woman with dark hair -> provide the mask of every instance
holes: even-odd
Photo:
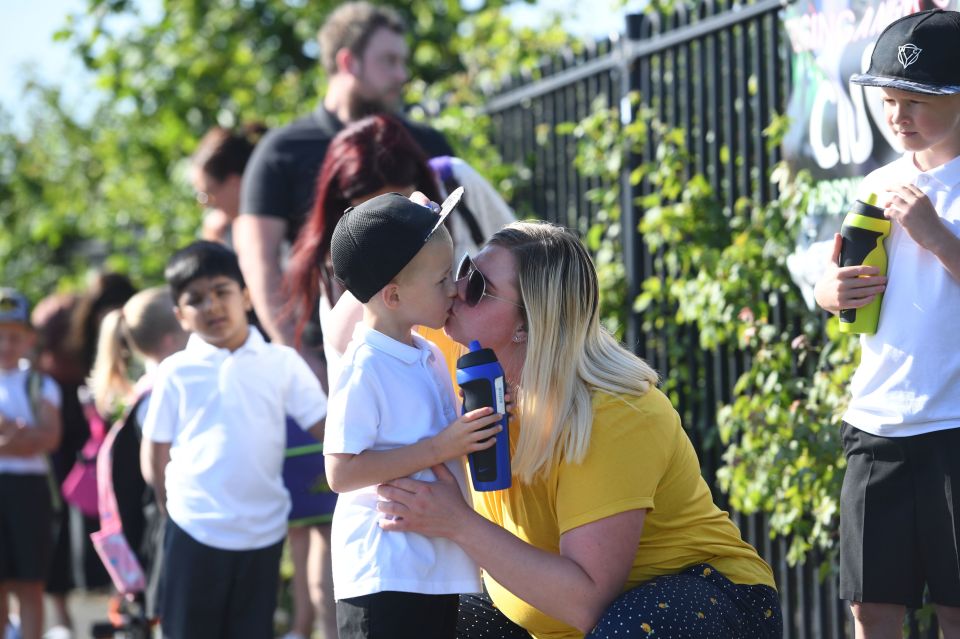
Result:
[[[221,242],[228,245],[232,244],[231,224],[239,213],[239,200],[243,172],[257,142],[268,129],[257,122],[245,126],[238,132],[219,126],[211,128],[201,139],[192,158],[190,179],[196,194],[197,201],[207,209],[200,234],[202,239]]]
[[[375,115],[356,122],[337,134],[331,142],[318,178],[315,204],[295,243],[286,273],[285,284],[290,294],[290,302],[298,318],[296,333],[298,340],[309,317],[316,313],[317,303],[321,302],[321,322],[345,290],[335,281],[330,260],[330,242],[334,228],[345,210],[377,195],[396,191],[407,196],[418,190],[434,201],[442,201],[436,178],[423,151],[399,122],[388,115]]]

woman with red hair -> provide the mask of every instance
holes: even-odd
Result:
[[[307,321],[321,303],[321,324],[345,290],[334,279],[330,257],[330,243],[333,230],[345,210],[377,195],[394,191],[408,196],[418,190],[434,201],[442,201],[438,183],[424,152],[400,123],[390,116],[381,114],[359,120],[338,133],[331,142],[318,178],[315,204],[294,245],[285,278],[291,310],[296,312],[297,320],[296,336],[299,341]],[[337,355],[324,345],[328,358],[328,376],[332,379],[330,357]]]

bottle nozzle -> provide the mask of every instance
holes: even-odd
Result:
[[[481,346],[478,340],[471,340],[469,344],[469,349],[471,352],[481,350]]]
[[[878,197],[876,193],[869,193],[864,201],[867,205],[876,206],[877,201]]]

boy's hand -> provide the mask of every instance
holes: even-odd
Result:
[[[860,308],[870,303],[876,296],[884,291],[887,281],[886,276],[881,276],[878,268],[873,266],[862,266],[838,267],[842,242],[841,234],[835,234],[831,260],[815,287],[815,297],[817,302],[823,309],[835,314],[842,309]]]
[[[917,244],[928,250],[936,252],[935,247],[949,232],[938,215],[930,199],[924,194],[920,188],[912,184],[901,184],[888,189],[889,198],[884,208],[885,216],[899,224]]]
[[[502,431],[502,426],[496,423],[501,419],[502,415],[494,413],[492,408],[485,407],[468,412],[453,422],[432,438],[438,459],[445,461],[461,457],[466,454],[486,449],[496,444],[493,436]]]

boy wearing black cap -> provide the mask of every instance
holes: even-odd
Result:
[[[853,83],[881,88],[886,122],[906,150],[902,157],[866,176],[859,197],[876,192],[893,225],[886,247],[890,265],[885,279],[874,266],[837,267],[841,243],[837,234],[830,267],[815,287],[817,302],[828,311],[864,306],[885,290],[877,333],[861,337],[861,361],[851,383],[851,397],[841,430],[847,465],[841,496],[840,596],[851,601],[858,637],[899,637],[906,607],[920,607],[925,585],[935,606],[945,637],[960,637],[960,487],[953,487],[951,478],[960,478],[960,332],[955,327],[960,311],[960,55],[960,12],[933,10],[910,15],[893,22],[878,38],[867,73],[851,77]]]
[[[7,593],[17,596],[20,613],[20,635],[25,639],[39,639],[42,635],[44,582],[51,550],[52,496],[48,478],[49,469],[46,455],[59,444],[61,429],[59,412],[61,391],[52,379],[32,372],[26,357],[33,345],[34,333],[30,325],[28,303],[25,297],[14,289],[0,288],[0,635],[7,625]]]
[[[364,305],[364,316],[343,356],[341,372],[332,384],[324,445],[327,478],[334,491],[340,493],[333,519],[331,540],[339,638],[454,637],[459,593],[480,591],[479,570],[465,552],[447,539],[430,539],[414,533],[383,532],[379,527],[377,484],[406,476],[431,481],[434,477],[430,467],[444,462],[463,486],[462,455],[491,446],[497,426],[484,431],[500,418],[485,407],[456,418],[456,400],[447,368],[437,347],[411,330],[418,325],[439,329],[446,322],[457,289],[452,277],[452,241],[442,222],[459,200],[457,192],[445,203],[440,215],[398,194],[389,192],[346,211],[332,234],[331,253],[335,276]]]

